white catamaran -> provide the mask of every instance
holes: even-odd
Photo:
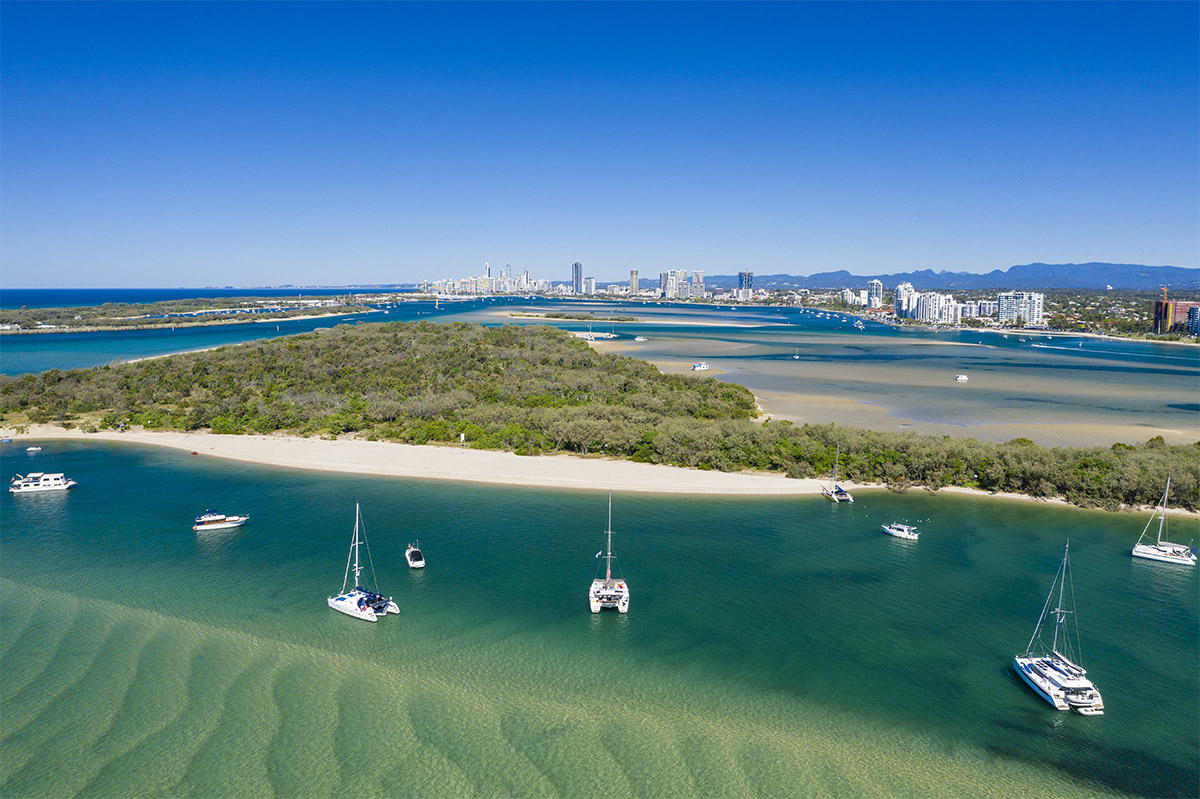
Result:
[[[593,579],[589,592],[589,601],[591,612],[596,613],[603,608],[617,608],[620,613],[627,613],[629,604],[630,595],[628,586],[623,578],[613,579],[612,574],[612,561],[616,558],[612,553],[611,540],[612,536],[611,523],[611,490],[609,496],[609,507],[607,535],[607,546],[604,554],[605,566],[605,577]],[[596,553],[599,558],[601,553]]]
[[[838,469],[840,458],[840,444],[835,451],[835,465],[832,483],[828,486],[822,486],[822,494],[828,499],[836,503],[847,502],[853,503],[854,500],[850,493],[837,484]]]
[[[1132,550],[1132,556],[1163,562],[1190,566],[1194,566],[1198,560],[1196,554],[1189,546],[1168,542],[1164,536],[1167,499],[1170,488],[1170,479],[1168,476],[1167,485],[1162,500],[1155,512],[1148,521],[1139,540]],[[1157,516],[1159,523],[1155,543],[1146,542],[1149,527]]]
[[[1078,631],[1075,625],[1075,641],[1071,640],[1071,625],[1066,624],[1068,617],[1075,614],[1073,588],[1068,598],[1064,588],[1070,583],[1069,540],[1062,561],[1032,637],[1024,652],[1014,657],[1014,667],[1021,678],[1040,696],[1060,711],[1072,709],[1084,715],[1101,715],[1104,709],[1100,693],[1086,675],[1086,671],[1080,664]],[[1052,642],[1048,648],[1041,639],[1043,625],[1049,614],[1054,614],[1054,630]],[[1056,592],[1058,596],[1057,607],[1049,609]],[[1070,609],[1064,608],[1064,600],[1069,600]]]
[[[377,593],[378,586],[368,544],[365,535],[365,530],[360,533],[361,516],[358,503],[356,503],[356,518],[351,546],[342,588],[339,595],[327,598],[329,607],[356,618],[376,622],[378,616],[399,612],[398,605],[389,597],[385,597]],[[359,557],[360,544],[367,547],[368,558],[376,591],[367,590],[360,585],[361,568]],[[348,578],[352,558],[355,575],[354,588],[347,592]]]

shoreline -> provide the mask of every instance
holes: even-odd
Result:
[[[27,335],[61,333],[78,333],[167,330],[179,328],[216,327],[229,325],[253,323],[257,324],[276,323],[354,315],[366,313],[379,313],[377,309],[370,308],[364,311],[349,311],[320,314],[299,314],[290,316],[259,318],[238,318],[234,316],[226,316],[210,321],[193,321],[168,324],[113,326],[89,326],[21,329],[17,330],[0,330],[0,335]]]
[[[122,442],[171,448],[206,456],[261,465],[337,473],[481,483],[526,488],[549,488],[620,492],[744,496],[820,496],[825,481],[811,478],[793,479],[776,473],[711,471],[606,458],[585,458],[567,454],[530,456],[495,450],[477,450],[454,446],[415,445],[357,439],[324,439],[293,436],[223,435],[144,430],[85,432],[44,425],[28,425],[28,433],[18,434],[11,426],[0,427],[0,435],[13,438],[14,449],[19,441],[60,440]],[[1061,498],[1044,498],[947,485],[930,494],[942,492],[1077,508]],[[838,482],[850,491],[888,492],[885,485]],[[1200,519],[1200,512],[1168,508],[1169,515]],[[1118,512],[1145,513],[1152,507],[1121,508]],[[909,491],[929,491],[919,485]]]

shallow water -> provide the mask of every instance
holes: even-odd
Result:
[[[588,613],[585,593],[595,573],[607,511],[605,494],[336,475],[260,467],[129,445],[51,441],[38,456],[0,447],[5,471],[62,470],[81,483],[68,494],[0,498],[0,702],[0,794],[7,796],[510,795],[829,796],[1094,795],[1104,792],[1172,796],[1193,794],[1198,778],[1200,607],[1196,571],[1132,560],[1128,553],[1146,518],[963,496],[861,492],[851,508],[814,499],[613,496],[614,545],[633,595],[629,615]],[[1107,714],[1096,719],[1055,712],[1014,677],[1010,661],[1030,635],[1069,536],[1085,663],[1104,695]],[[401,605],[401,614],[370,625],[328,610],[324,598],[340,588],[357,500],[361,504],[378,581]],[[254,516],[244,529],[196,535],[190,519],[207,506]],[[923,536],[914,545],[881,534],[882,521],[917,522]],[[418,537],[430,565],[422,572],[404,567],[403,546]],[[1200,539],[1200,521],[1172,522],[1173,540]],[[1172,686],[1148,702],[1144,686]]]

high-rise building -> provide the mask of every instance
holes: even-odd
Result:
[[[1043,305],[1044,295],[1040,293],[1017,291],[999,293],[998,302],[998,319],[1001,324],[1018,324],[1018,319],[1022,325],[1041,325],[1043,321]]]
[[[908,282],[902,282],[897,286],[895,291],[894,312],[898,317],[905,318],[913,316],[914,305],[917,294],[912,284]]]
[[[877,279],[874,279],[868,282],[868,305],[872,308],[881,308],[883,304],[883,282]]]
[[[595,282],[595,277],[586,277],[583,282],[583,293],[587,295],[593,295],[596,293]]]
[[[1187,318],[1187,331],[1190,336],[1200,336],[1200,304],[1194,304],[1188,309]]]
[[[752,290],[753,278],[753,272],[746,270],[739,273],[739,288],[746,291]]]
[[[1154,323],[1153,332],[1163,334],[1168,333],[1177,328],[1185,327],[1187,323],[1191,309],[1200,303],[1180,301],[1156,300],[1154,308]]]
[[[572,264],[572,282],[573,292],[576,294],[583,294],[583,266],[579,261]]]
[[[639,274],[638,270],[630,270],[629,293],[631,296],[637,294],[639,290]]]

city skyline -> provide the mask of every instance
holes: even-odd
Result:
[[[0,123],[0,267],[6,287],[418,283],[505,262],[554,281],[570,279],[574,261],[600,284],[676,269],[804,275],[842,269],[861,275],[929,269],[980,273],[1024,263],[1112,262],[1200,266],[1200,161],[1197,5],[1169,3],[979,4],[208,4],[8,4],[0,34],[6,112]]]

